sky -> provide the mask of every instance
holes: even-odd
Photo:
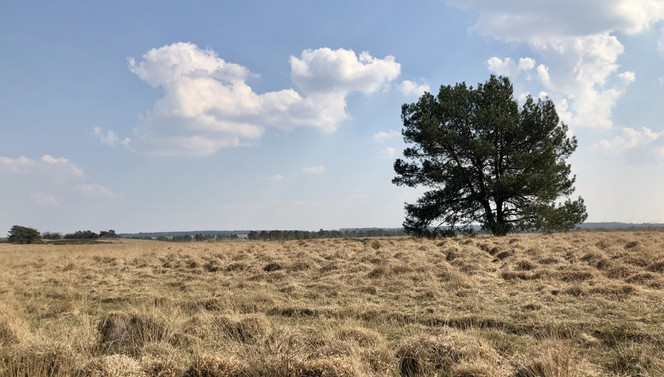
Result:
[[[0,232],[16,224],[53,232],[114,230],[121,232],[257,229],[334,229],[352,227],[399,227],[404,220],[404,202],[414,202],[422,190],[392,185],[393,164],[405,147],[401,135],[400,105],[415,102],[425,90],[436,94],[441,86],[463,82],[475,86],[493,74],[509,76],[519,101],[528,96],[550,98],[580,145],[569,161],[576,176],[576,193],[585,199],[590,222],[664,222],[664,0],[522,0],[312,1],[207,1],[175,2],[151,1],[82,2],[3,1],[0,28]]]

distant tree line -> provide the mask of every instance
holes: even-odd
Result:
[[[268,231],[264,230],[260,231],[250,231],[247,235],[248,240],[295,240],[306,239],[329,238],[342,238],[365,237],[382,237],[401,236],[406,234],[402,229],[390,229],[370,228],[368,229],[350,229],[334,230],[304,231],[297,230],[289,231],[276,230]]]
[[[88,240],[102,238],[114,238],[119,237],[114,230],[101,231],[97,233],[88,230],[65,234],[64,237],[61,233],[53,232],[47,232],[41,233],[36,229],[23,226],[13,225],[8,234],[7,241],[11,243],[24,244],[28,244],[40,242],[42,240]]]

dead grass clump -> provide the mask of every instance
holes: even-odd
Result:
[[[40,377],[63,376],[70,375],[76,363],[76,355],[69,345],[60,342],[44,341],[35,340],[24,343],[14,347],[8,347],[0,348],[0,371],[3,376],[19,376]]]
[[[609,296],[615,296],[622,297],[631,295],[637,293],[637,289],[634,285],[630,284],[605,283],[600,286],[593,287],[589,291],[590,294],[597,294]]]
[[[0,306],[0,347],[14,345],[29,338],[30,334],[30,329],[22,318],[18,313],[9,310],[5,306]]]
[[[76,377],[146,377],[140,362],[126,355],[107,355],[91,361],[86,364],[82,369],[78,370],[75,374]]]
[[[549,265],[558,264],[562,263],[562,260],[560,258],[553,256],[547,256],[549,257],[545,257],[538,260],[538,263],[544,265]]]
[[[301,377],[356,377],[361,375],[352,364],[343,358],[337,357],[330,357],[304,361],[296,366],[294,376]]]
[[[224,337],[238,342],[250,343],[255,341],[269,332],[270,328],[270,323],[264,314],[250,314],[238,319],[233,318],[229,316],[218,316],[214,317],[212,323],[215,330],[220,332]]]
[[[635,247],[639,245],[639,241],[631,241],[627,243],[626,243],[624,247],[626,249],[630,249]]]
[[[566,342],[559,340],[549,340],[544,342],[521,361],[517,361],[515,377],[594,377],[600,375],[594,366],[582,358],[574,348]]]
[[[628,283],[632,283],[647,286],[653,288],[661,288],[664,284],[664,279],[660,276],[650,272],[641,272],[633,275],[624,280]]]
[[[222,267],[220,262],[216,259],[212,259],[208,261],[203,265],[204,269],[209,272],[217,272],[222,270]]]
[[[586,269],[563,269],[558,275],[561,281],[566,282],[576,282],[590,280],[595,278],[595,274],[592,270]]]
[[[572,285],[563,291],[565,294],[577,297],[586,295],[586,291],[584,288],[579,285]]]
[[[480,362],[488,367],[497,367],[500,363],[500,357],[495,350],[483,339],[473,337],[462,332],[454,332],[449,334],[435,337],[420,336],[404,340],[396,353],[399,361],[399,371],[402,376],[407,377],[438,375],[449,375],[457,364],[463,361],[472,362]]]
[[[648,270],[652,272],[664,273],[664,259],[657,259],[659,260],[653,262],[648,266]]]
[[[99,341],[98,345],[102,352],[109,354],[113,354],[117,353],[135,356],[139,353],[140,348],[146,343],[166,340],[169,334],[169,329],[165,321],[153,315],[148,314],[130,313],[110,313],[102,318],[98,325]]]
[[[194,360],[190,368],[185,371],[183,377],[239,377],[248,376],[245,372],[248,368],[246,364],[234,357],[223,356],[203,353],[195,355]]]
[[[613,279],[622,279],[626,278],[634,273],[635,269],[631,267],[624,264],[618,264],[605,271],[606,277]]]
[[[538,275],[532,272],[528,271],[505,271],[501,273],[501,277],[505,280],[532,280],[538,278]]]
[[[141,359],[142,368],[147,377],[181,377],[185,371],[185,359],[172,345],[163,342],[147,343],[141,350]]]
[[[380,334],[372,330],[360,327],[345,326],[336,331],[336,336],[339,340],[343,342],[347,342],[351,341],[357,343],[359,346],[364,348],[375,347],[379,344],[382,343],[383,339]]]
[[[249,268],[248,264],[244,262],[235,262],[228,265],[227,264],[226,270],[227,272],[242,271],[243,271]]]
[[[528,271],[533,270],[538,266],[529,260],[520,260],[515,263],[516,270],[523,271]]]
[[[499,370],[498,372],[494,366],[483,364],[481,361],[477,360],[476,361],[470,362],[464,361],[453,367],[449,375],[451,377],[495,377],[503,375]]]
[[[263,267],[263,270],[266,272],[271,272],[280,270],[284,267],[280,264],[275,262],[271,262]]]

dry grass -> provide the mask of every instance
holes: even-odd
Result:
[[[517,235],[499,238],[481,236],[440,240],[388,239],[320,240],[281,242],[230,242],[181,244],[124,240],[100,245],[0,245],[0,376],[158,376],[162,377],[267,376],[337,377],[406,376],[507,377],[664,376],[664,233],[632,233],[579,233],[552,235]]]

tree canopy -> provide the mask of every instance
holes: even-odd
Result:
[[[8,241],[11,243],[26,244],[30,244],[40,240],[40,232],[33,228],[26,227],[17,225],[13,225],[8,234]]]
[[[395,160],[394,168],[397,175],[393,180],[393,184],[413,187],[422,186],[430,188],[414,204],[405,204],[406,218],[403,225],[407,233],[420,235],[479,224],[495,235],[504,235],[513,230],[565,231],[588,218],[582,197],[571,201],[575,179],[566,160],[577,148],[577,138],[568,136],[568,127],[560,121],[551,99],[534,99],[529,95],[521,107],[513,95],[513,88],[508,78],[492,76],[488,81],[474,88],[463,83],[452,86],[442,86],[437,97],[427,92],[419,98],[418,102],[402,105],[403,137],[408,146],[403,153],[404,158]]]

